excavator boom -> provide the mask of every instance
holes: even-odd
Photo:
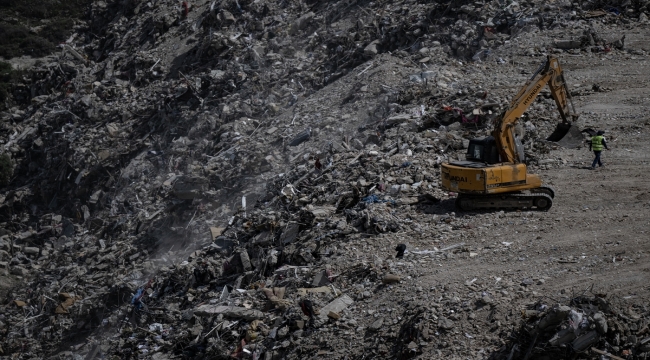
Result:
[[[514,133],[514,127],[519,117],[521,117],[534,101],[543,88],[548,84],[551,94],[556,104],[562,120],[562,124],[568,124],[578,118],[577,116],[567,88],[562,69],[556,57],[548,56],[547,61],[538,68],[538,69],[520,90],[510,103],[509,107],[501,117],[497,118],[492,135],[499,146],[499,151],[502,161],[507,162],[519,163],[524,161],[522,152],[517,152],[517,144]]]

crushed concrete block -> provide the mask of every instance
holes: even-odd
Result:
[[[334,300],[322,308],[320,309],[320,313],[319,317],[323,320],[327,318],[327,317],[330,312],[334,312],[339,313],[344,310],[350,305],[354,303],[354,300],[347,295],[342,295],[342,296]]]
[[[341,315],[335,312],[331,311],[329,311],[327,315],[328,318],[335,320],[339,320],[341,317]]]
[[[201,305],[194,309],[194,314],[200,316],[212,316],[221,314],[229,318],[242,319],[249,321],[255,320],[259,320],[264,318],[264,313],[258,310],[253,309],[249,309],[242,307],[233,306],[213,305],[205,304],[207,305]]]

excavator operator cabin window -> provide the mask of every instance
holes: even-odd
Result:
[[[483,161],[484,154],[483,153],[484,149],[484,145],[471,141],[466,154],[466,159],[468,160],[479,161]]]
[[[483,146],[479,145],[475,145],[474,148],[474,159],[482,159],[483,157]]]
[[[475,145],[473,149],[473,158],[476,159],[482,159],[483,151],[483,146],[479,145]]]

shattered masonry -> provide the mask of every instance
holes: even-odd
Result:
[[[506,107],[515,86],[523,83],[546,53],[648,57],[644,50],[625,46],[625,38],[607,34],[613,25],[647,24],[649,1],[569,2],[372,1],[284,2],[240,0],[214,1],[110,1],[93,1],[89,18],[57,53],[40,61],[11,90],[14,102],[0,113],[0,152],[10,154],[15,167],[11,184],[0,192],[0,275],[14,282],[2,302],[0,314],[0,358],[121,359],[229,358],[274,359],[333,358],[408,358],[419,356],[509,359],[550,353],[563,358],[592,348],[629,359],[645,359],[650,351],[647,311],[640,307],[623,309],[603,294],[583,294],[558,302],[538,301],[521,311],[508,305],[545,279],[470,280],[457,286],[417,286],[418,267],[480,256],[477,247],[465,244],[466,234],[490,234],[453,210],[453,195],[439,189],[439,164],[449,158],[462,158],[470,138],[488,135],[490,121]],[[554,169],[567,163],[550,155],[554,145],[542,140],[557,123],[553,101],[544,91],[520,124],[531,169]],[[407,247],[404,259],[394,259],[396,244],[424,235],[431,245],[425,249]],[[534,220],[539,214],[484,214],[485,221],[498,225],[515,216]],[[595,83],[571,88],[573,97],[611,90]],[[473,324],[491,331],[481,338]],[[476,319],[481,308],[490,314],[484,319]],[[532,63],[515,64],[522,57]]]

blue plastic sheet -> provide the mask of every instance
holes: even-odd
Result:
[[[132,305],[136,306],[136,309],[139,309],[143,307],[143,305],[141,301],[140,300],[143,294],[144,290],[143,288],[139,288],[132,298],[131,303]]]

